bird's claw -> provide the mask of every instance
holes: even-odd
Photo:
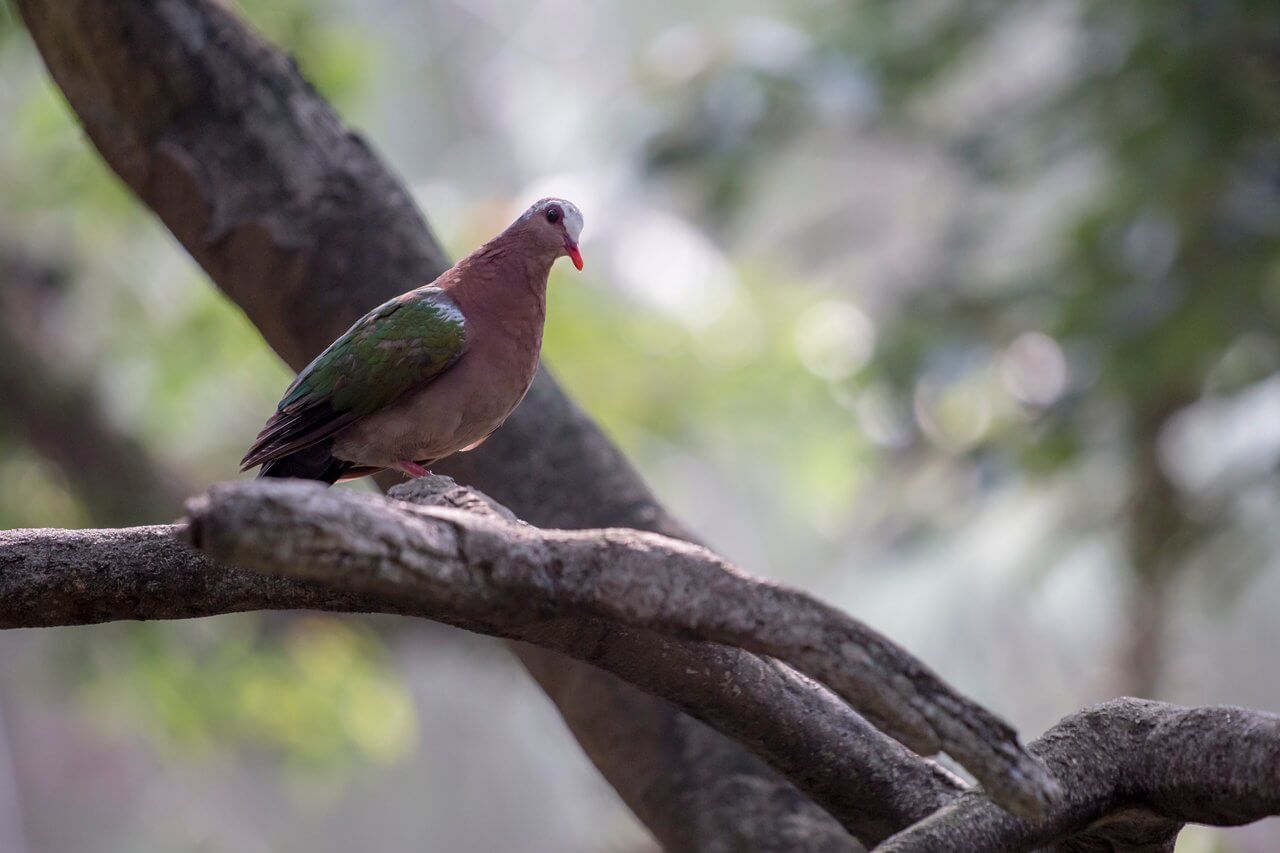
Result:
[[[415,461],[398,461],[394,467],[409,476],[414,478],[427,476],[431,476],[431,471]]]

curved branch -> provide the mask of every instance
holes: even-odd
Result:
[[[882,734],[826,689],[780,663],[713,643],[680,642],[654,632],[634,629],[601,619],[554,619],[529,625],[527,642],[553,649],[612,673],[653,695],[664,697],[692,716],[747,747],[836,818],[858,838],[872,845],[936,811],[965,789],[961,781],[932,761],[924,760]],[[426,505],[449,506],[509,521],[517,520],[511,512],[483,494],[468,488],[448,485],[448,477],[417,478],[393,489],[390,497]],[[741,778],[742,764],[737,761],[703,768],[709,784],[715,774]],[[706,683],[708,673],[731,674],[734,691],[730,694]],[[633,652],[638,647],[650,648],[666,665],[657,669]],[[709,827],[709,834],[723,837],[725,825]],[[538,649],[527,646],[524,658],[529,661]]]
[[[830,693],[779,664],[715,644],[681,642],[650,632],[589,618],[535,620],[527,617],[507,632],[543,648],[524,646],[525,657],[537,665],[550,648],[594,665],[668,701],[747,746],[838,818],[850,831],[872,843],[936,810],[960,788],[955,778],[879,733]],[[250,610],[287,609],[424,614],[391,599],[338,587],[223,566],[178,541],[180,525],[114,530],[24,530],[0,532],[0,629],[94,623],[112,620],[190,618]],[[696,763],[708,788],[738,787],[735,796],[720,798],[733,813],[703,811],[704,827],[685,827],[673,846],[692,848],[711,838],[747,847],[771,836],[781,848],[857,849],[850,839],[819,809],[799,795],[755,790],[753,759],[727,761],[705,752]],[[500,519],[513,519],[509,512],[470,490],[451,486],[446,477],[419,479],[393,490],[398,500],[456,508]],[[568,696],[600,690],[601,672],[583,680],[557,663],[558,657],[542,672],[549,690]],[[751,819],[736,812],[743,802],[767,793],[770,798],[793,796],[781,823],[776,812],[766,811]],[[663,657],[669,666],[657,669],[630,651],[640,645]],[[732,672],[735,679],[732,692],[707,681],[707,672]],[[643,740],[625,748],[647,750]]]
[[[422,615],[484,633],[523,639],[511,631],[534,614],[540,619],[585,615],[685,639],[723,644],[774,657],[823,683],[854,708],[918,751],[946,751],[964,762],[998,802],[1022,814],[1037,815],[1059,793],[1055,781],[1021,747],[1011,729],[988,712],[951,690],[924,664],[861,623],[799,591],[751,578],[705,548],[659,535],[632,530],[547,531],[469,512],[440,508],[427,510],[373,496],[333,492],[309,483],[238,482],[219,485],[189,504],[191,542],[224,563],[375,591],[394,600],[412,601]]]
[[[582,640],[568,647],[547,626],[564,617],[591,617],[607,632],[623,626],[668,653],[689,657],[669,636],[743,646],[811,672],[856,707],[872,707],[899,730],[923,721],[925,738],[935,720],[971,734],[956,750],[977,755],[1024,754],[1003,728],[989,744],[966,723],[947,717],[953,707],[968,715],[990,716],[953,692],[918,661],[866,627],[798,592],[749,578],[704,548],[637,530],[544,531],[516,522],[501,508],[439,476],[397,488],[392,495],[415,503],[322,488],[312,483],[259,481],[223,484],[190,503],[191,521],[182,535],[223,563],[325,583],[268,588],[270,606],[291,606],[290,596],[304,595],[304,605],[410,613],[483,633],[533,642],[582,657]],[[622,665],[614,667],[646,688],[668,696],[729,733],[741,733],[775,713],[786,723],[813,718],[817,698],[832,739],[842,748],[832,758],[806,766],[762,749],[834,812],[845,816],[869,837],[883,836],[891,824],[867,813],[849,794],[864,796],[880,781],[872,802],[894,803],[897,787],[910,780],[920,792],[892,809],[918,819],[957,790],[941,771],[885,743],[823,691],[768,660],[748,657],[757,666],[756,679],[737,688],[762,687],[746,705],[712,706],[705,685],[691,697],[686,684]],[[126,569],[89,585],[75,567],[64,577],[41,559],[65,559],[68,544],[88,545],[91,571],[101,567],[111,534],[7,533],[0,597],[9,604],[0,624],[52,624],[72,618],[97,620],[121,615],[107,610],[86,611],[79,598],[92,588],[91,607],[146,605],[148,616],[200,616],[207,606],[242,609],[252,605],[243,571],[228,572],[230,583],[215,589],[155,591],[157,575],[196,584],[213,566],[175,572],[185,556],[163,528],[114,533],[116,546],[156,550],[159,562],[134,550],[124,554],[148,568],[140,577]],[[986,764],[977,769],[1026,802],[1039,804],[1053,793],[1053,782],[1034,761],[1013,767]],[[594,664],[613,664],[596,639],[589,646]],[[723,646],[707,645],[704,653],[728,655]],[[848,783],[847,771],[866,777],[861,785]]]
[[[887,853],[960,849],[1003,851],[1033,850],[1052,845],[1063,852],[1102,849],[1145,851],[1171,850],[1181,825],[1191,822],[1222,826],[1237,825],[1280,814],[1280,716],[1236,707],[1188,708],[1137,699],[1119,699],[1081,711],[1062,720],[1030,746],[1062,783],[1067,794],[1039,820],[1021,820],[997,808],[977,792],[970,792],[875,849]]]

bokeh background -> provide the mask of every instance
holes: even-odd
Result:
[[[586,212],[585,274],[554,273],[545,358],[680,517],[750,571],[800,585],[878,626],[1032,736],[1081,706],[1122,694],[1280,710],[1280,480],[1280,6],[1258,0],[970,0],[720,0],[696,4],[667,0],[252,0],[242,8],[394,164],[455,256],[488,238],[534,197],[564,194]],[[138,851],[639,851],[652,843],[582,756],[547,702],[493,641],[402,620],[269,614],[170,624],[129,624],[0,634],[0,850],[27,853]],[[249,325],[97,159],[48,78],[12,7],[0,5],[0,527],[121,525],[174,518],[182,496],[227,477],[290,377]],[[1280,848],[1280,821],[1230,831],[1188,830],[1178,851],[1268,851]]]

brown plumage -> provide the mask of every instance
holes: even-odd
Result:
[[[291,476],[335,482],[392,467],[418,476],[437,459],[477,446],[505,421],[526,393],[538,366],[546,308],[545,295],[549,270],[556,259],[567,254],[581,270],[577,242],[583,219],[571,202],[543,198],[502,233],[470,254],[430,284],[392,300],[362,318],[300,374],[244,459],[244,467],[262,464],[261,476]]]

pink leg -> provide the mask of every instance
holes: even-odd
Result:
[[[430,476],[432,472],[415,461],[398,461],[394,467],[411,477],[417,477]]]

